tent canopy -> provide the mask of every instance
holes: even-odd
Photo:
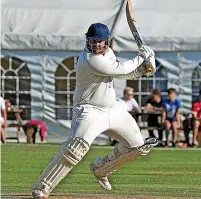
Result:
[[[85,44],[85,34],[89,26],[93,23],[98,22],[105,23],[111,31],[112,39],[112,47],[114,51],[121,52],[136,51],[138,47],[134,44],[134,40],[128,26],[125,11],[126,0],[99,0],[95,1],[91,0],[59,0],[55,1],[51,0],[34,0],[36,1],[24,0],[19,1],[13,0],[2,0],[2,32],[1,43],[2,49],[9,50],[58,50],[81,51]],[[178,0],[134,0],[132,1],[141,33],[145,42],[157,51],[201,51],[201,0],[195,0],[188,1]]]

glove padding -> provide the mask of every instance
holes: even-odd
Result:
[[[154,74],[156,70],[155,58],[156,57],[152,56],[150,57],[144,61],[143,65],[144,65],[145,74],[146,76],[150,76]]]
[[[148,58],[153,56],[154,58],[155,54],[154,51],[149,47],[148,46],[144,46],[144,47],[139,49],[139,54],[138,55],[140,56],[145,60],[149,59]]]

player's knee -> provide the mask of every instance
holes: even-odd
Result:
[[[123,145],[124,144],[120,143],[116,145],[117,150],[118,148],[119,153],[123,154],[128,153],[131,149],[131,147]],[[115,150],[115,147],[114,148]]]
[[[177,130],[178,125],[177,122],[172,122],[172,126],[173,130]]]
[[[120,153],[123,154],[127,153],[134,148],[136,148],[142,146],[144,144],[144,140],[142,136],[140,136],[136,139],[131,141],[130,139],[130,143],[121,141],[119,143],[117,146]]]
[[[69,138],[69,140],[63,144],[60,150],[60,151],[65,159],[69,163],[73,166],[77,164],[83,157],[88,151],[89,149],[89,145],[84,139],[77,137],[72,137],[74,138]]]

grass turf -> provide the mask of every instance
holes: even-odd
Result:
[[[93,147],[81,162],[72,171],[57,187],[54,191],[56,193],[74,193],[97,194],[113,194],[130,195],[134,196],[139,195],[149,196],[194,197],[201,197],[201,150],[153,150],[150,155],[139,160],[130,163],[111,176],[110,180],[113,186],[113,190],[110,192],[103,190],[99,185],[89,169],[89,164],[95,159],[100,156],[104,156],[110,152],[112,148],[104,147]],[[17,193],[29,193],[30,185],[34,182],[51,158],[58,150],[60,146],[58,145],[25,145],[9,144],[2,147],[2,194]]]

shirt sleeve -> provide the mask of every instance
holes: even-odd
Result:
[[[197,103],[195,101],[192,105],[192,110],[193,112],[197,112]]]
[[[136,69],[142,64],[144,60],[142,57],[138,56],[137,55],[134,59],[122,62],[118,61],[115,59],[111,59],[105,56],[101,55],[89,55],[88,57],[89,67],[91,68],[90,72],[102,76],[106,76],[119,77],[122,75],[126,75],[133,72]]]
[[[132,103],[133,101],[133,107],[135,108],[139,106],[136,100],[133,98]]]
[[[182,107],[182,104],[180,100],[178,100],[177,107],[178,109]]]

